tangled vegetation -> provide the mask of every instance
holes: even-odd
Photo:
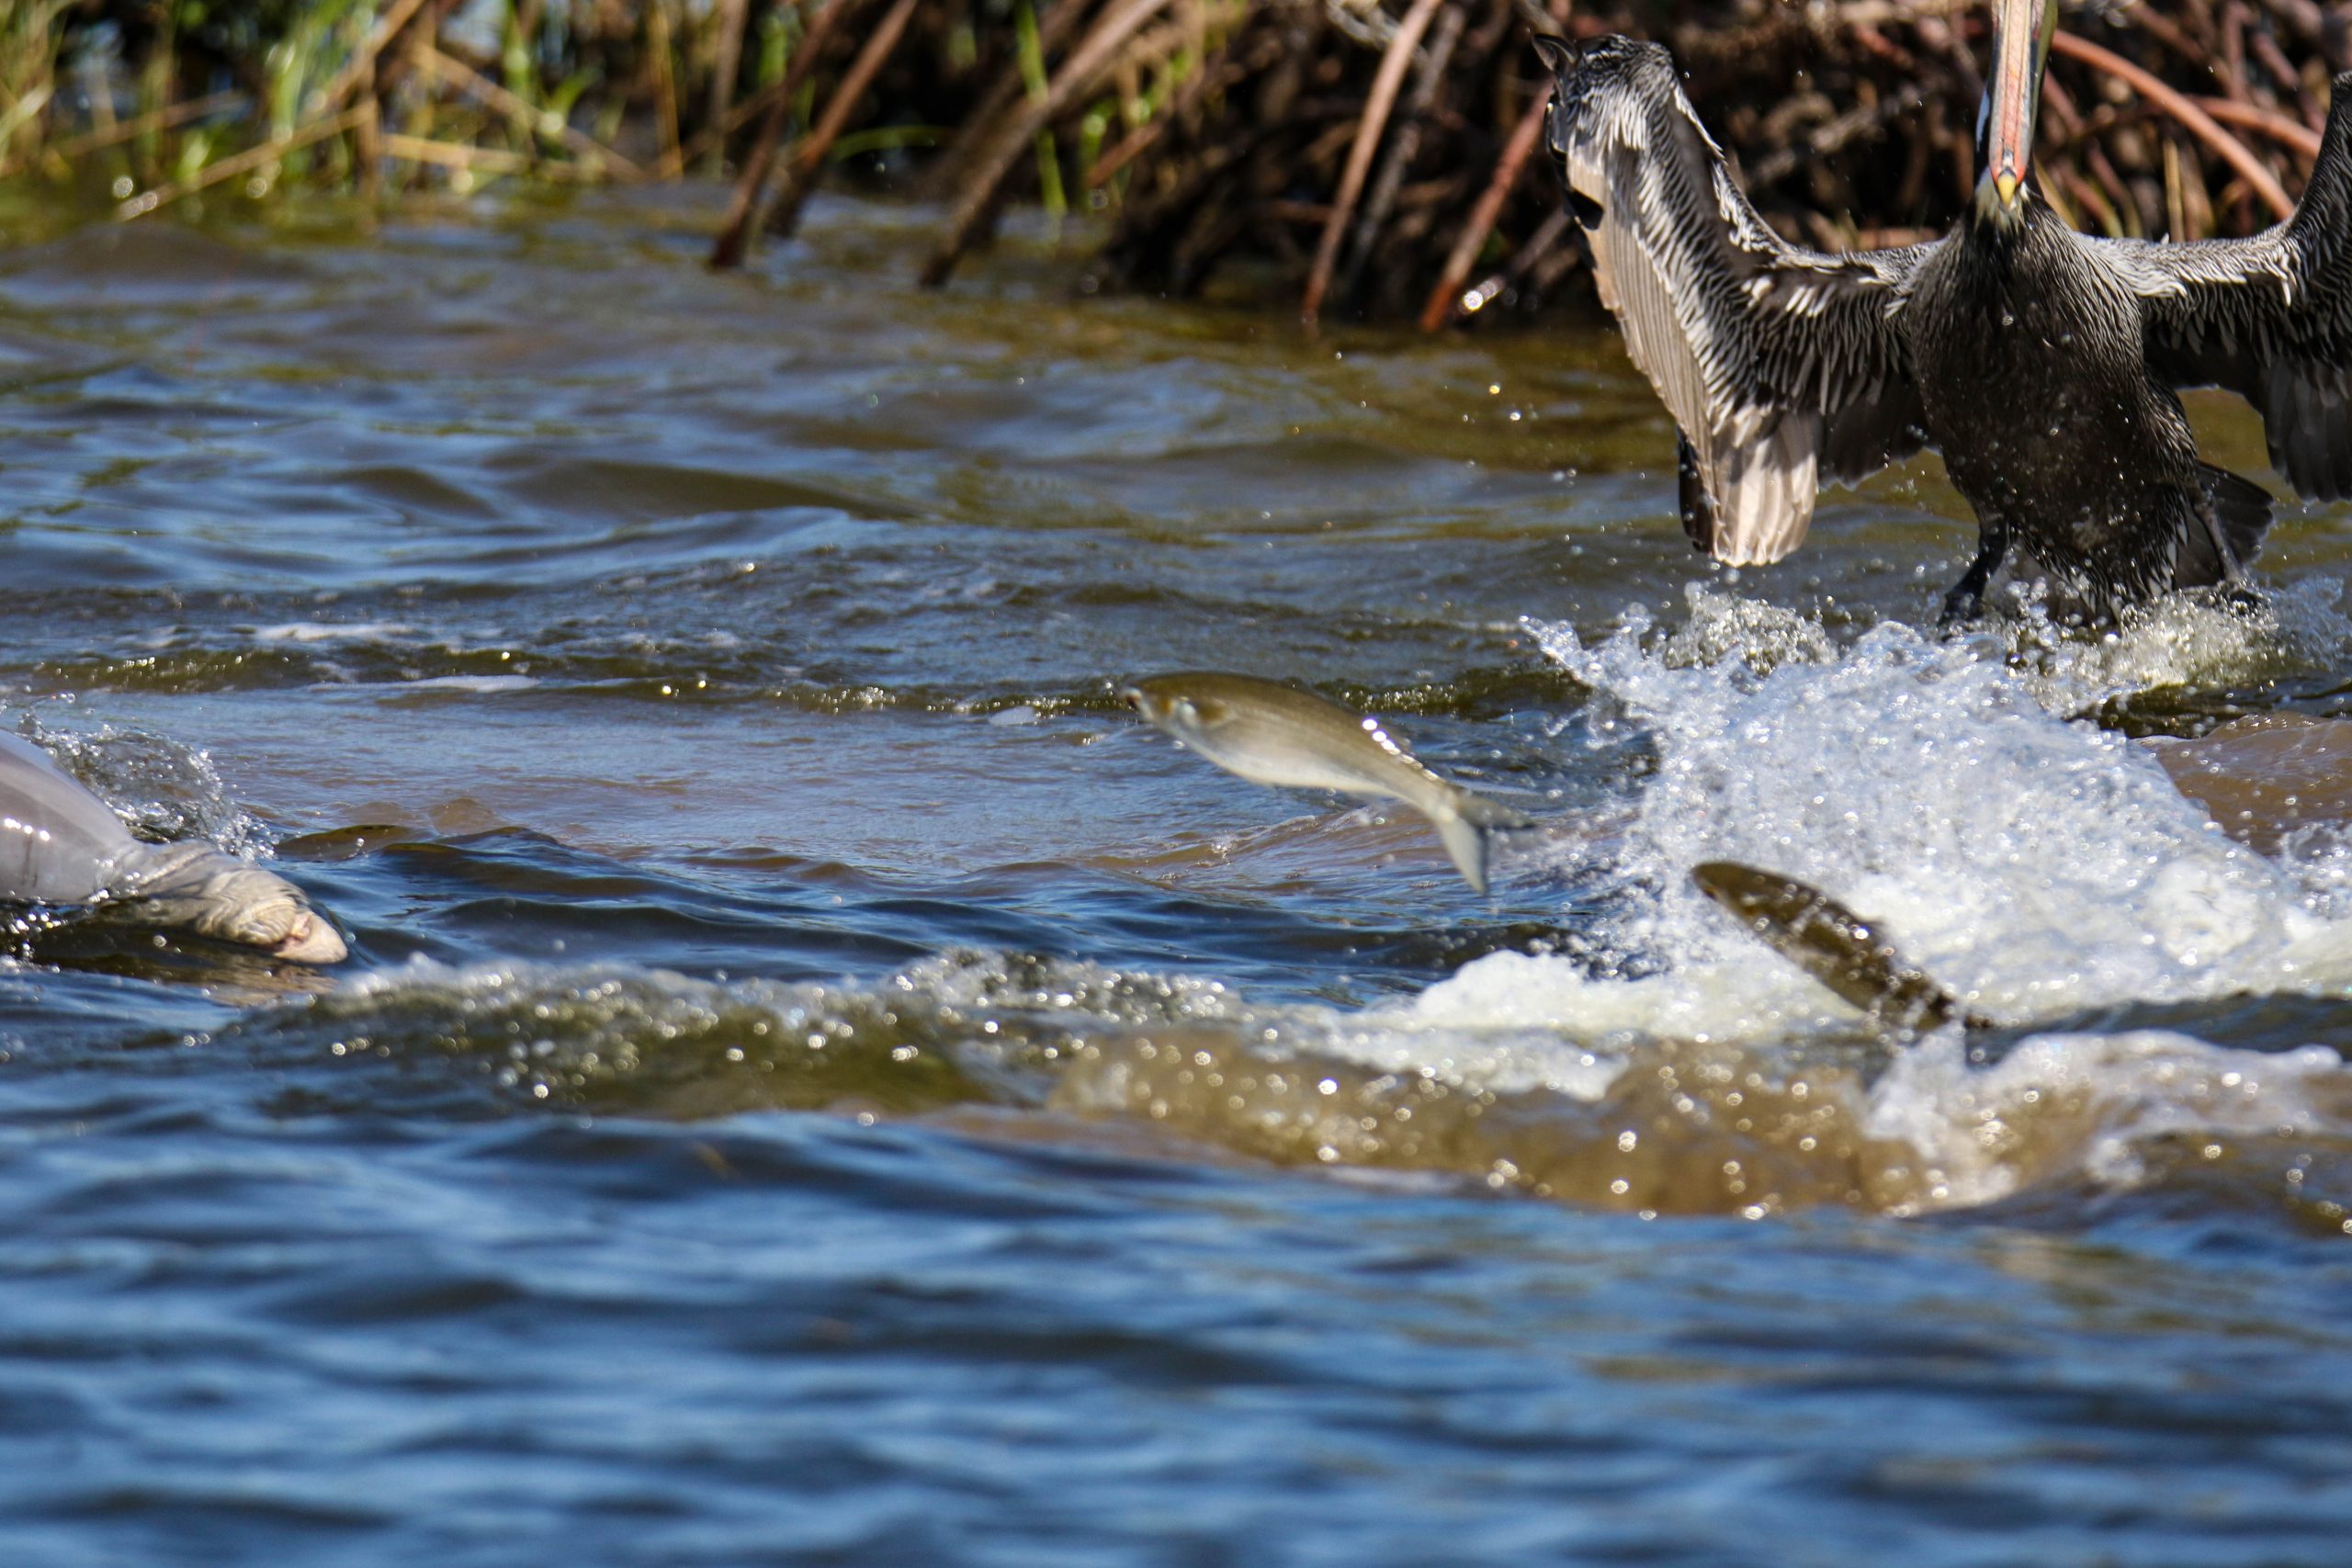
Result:
[[[424,186],[468,194],[517,183],[732,179],[735,197],[713,259],[736,264],[759,231],[787,232],[823,178],[876,183],[939,201],[944,217],[922,276],[944,282],[1012,199],[1098,218],[1104,280],[1187,294],[1224,275],[1265,279],[1306,315],[1409,317],[1428,327],[1550,299],[1578,253],[1538,146],[1546,84],[1525,43],[1530,30],[1645,33],[1675,48],[1696,99],[1770,220],[1823,246],[1898,243],[1942,227],[1973,185],[1973,127],[1988,16],[1981,0],[17,0],[0,10],[0,178],[101,191],[125,221],[196,201],[269,202],[290,189],[339,187],[373,201]],[[2352,2],[2312,0],[2125,0],[2065,10],[2045,98],[2038,155],[2050,199],[2076,224],[2113,233],[2189,237],[2253,231],[2288,209],[2318,143],[2331,73],[2352,66]]]

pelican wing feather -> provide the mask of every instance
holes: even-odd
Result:
[[[2240,393],[2263,415],[2272,462],[2300,494],[2320,501],[2352,497],[2352,72],[2336,76],[2319,156],[2294,217],[2252,238],[2172,243],[2097,241],[2142,298],[2143,328],[2152,371],[2176,388],[2214,384]]]
[[[1665,49],[1612,36],[1573,46],[1551,39],[1537,41],[1555,77],[1549,140],[1566,174],[1571,207],[1589,241],[1600,298],[1619,321],[1629,354],[1677,420],[1687,446],[1683,518],[1697,543],[1731,565],[1781,559],[1804,539],[1822,479],[1856,479],[1920,447],[1922,411],[1897,323],[1907,280],[1934,245],[1829,255],[1790,245],[1763,222],[1733,181],[1723,153],[1700,123]]]

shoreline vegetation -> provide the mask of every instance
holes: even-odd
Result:
[[[18,0],[0,9],[0,183],[103,197],[118,220],[332,189],[375,202],[423,188],[464,195],[521,185],[726,179],[735,187],[713,264],[737,265],[759,240],[788,233],[820,184],[886,189],[938,202],[943,216],[920,276],[944,284],[1012,202],[1100,223],[1094,286],[1239,295],[1316,320],[1403,320],[1432,332],[1466,319],[1527,315],[1555,300],[1581,253],[1540,141],[1547,84],[1526,40],[1532,27],[1579,37],[1621,30],[1667,42],[1760,210],[1791,239],[1828,249],[1902,243],[1941,232],[1973,185],[1973,134],[1987,16],[1981,0]],[[2069,222],[2107,234],[2197,238],[2255,232],[2288,212],[2317,149],[2331,73],[2352,67],[2352,0],[2129,0],[2063,9],[2036,149],[2045,193]]]

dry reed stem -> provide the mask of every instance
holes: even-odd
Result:
[[[449,142],[397,133],[384,133],[380,139],[385,155],[394,160],[500,175],[532,173],[561,182],[581,179],[581,174],[567,164],[552,164],[505,150],[478,147],[469,143]]]
[[[662,152],[656,165],[658,175],[666,181],[682,177],[685,164],[680,135],[679,106],[673,60],[673,41],[666,0],[649,0],[646,23],[647,45],[651,57],[657,127]]]
[[[1103,187],[1135,159],[1159,141],[1169,122],[1166,116],[1157,116],[1133,130],[1117,143],[1101,154],[1084,174],[1083,188],[1097,189]]]
[[[1184,84],[1173,100],[1162,111],[1134,129],[1117,145],[1104,152],[1086,173],[1083,189],[1102,188],[1123,169],[1162,139],[1168,130],[1184,120],[1208,94],[1226,90],[1250,74],[1250,69],[1227,60],[1207,62]]]
[[[2261,132],[2301,153],[2305,159],[2316,160],[2322,144],[2321,135],[2300,121],[2277,111],[2233,100],[2202,97],[2190,100],[2218,121]]]
[[[1412,56],[1442,0],[1415,0],[1383,52],[1309,274],[1301,308],[1302,323],[1311,330],[1316,326],[1336,265],[1348,221],[1355,208]]]
[[[417,14],[424,0],[396,0],[392,6],[377,23],[350,59],[326,86],[314,95],[307,106],[313,117],[336,111],[365,77],[371,76],[377,58]]]
[[[735,187],[708,264],[714,269],[736,268],[743,263],[758,210],[791,107],[792,99],[809,76],[841,23],[865,5],[868,0],[831,0],[806,29],[783,77],[759,96],[766,99],[766,115]]]
[[[1514,128],[1491,179],[1450,254],[1438,282],[1428,298],[1418,321],[1423,333],[1437,332],[1451,318],[1456,299],[1523,167],[1538,144],[1549,108],[1549,93],[1534,96]]]
[[[352,135],[356,193],[362,203],[371,207],[380,200],[381,125],[382,104],[378,91],[378,74],[372,62],[358,90],[358,102],[354,106],[359,118]]]
[[[2230,164],[2255,194],[2282,220],[2293,215],[2294,205],[2278,181],[2247,148],[2196,104],[2150,73],[2098,44],[2061,30],[2052,35],[2052,49],[2116,77],[2170,115]]]
[[[54,85],[50,83],[42,83],[28,91],[0,117],[0,150],[4,150],[19,130],[32,125],[53,96]]]
[[[197,192],[280,158],[287,153],[326,138],[356,129],[364,112],[356,107],[323,119],[312,120],[283,136],[209,165],[187,180],[166,184],[124,200],[115,209],[118,221],[136,220]]]
[[[1013,164],[1034,141],[1035,136],[1107,70],[1125,42],[1162,10],[1170,0],[1125,0],[1125,4],[1104,14],[1050,82],[1045,101],[1033,104],[1001,133],[984,159],[975,161],[978,175],[952,217],[946,235],[923,267],[919,279],[925,288],[942,286],[987,219]]]
[[[858,103],[900,39],[920,0],[896,0],[846,73],[812,130],[795,148],[785,171],[783,184],[767,227],[777,236],[789,236],[822,168],[825,155],[845,129]]]
[[[424,72],[476,98],[488,107],[509,117],[535,134],[551,136],[578,156],[608,166],[620,178],[635,182],[648,178],[646,170],[616,150],[575,129],[552,113],[536,109],[525,100],[428,43],[413,51],[413,59]]]
[[[699,130],[682,150],[682,156],[690,164],[707,152],[723,152],[725,141],[752,118],[770,109],[781,97],[781,81],[768,85],[731,107],[721,117]]]
[[[156,131],[169,129],[247,102],[243,91],[230,90],[162,108],[127,120],[117,121],[41,150],[37,155],[41,161],[55,160],[67,165],[86,155]],[[21,164],[0,163],[0,178],[16,173]]]
[[[749,0],[718,0],[717,17],[718,31],[713,62],[708,119],[714,126],[726,122],[741,65],[742,42],[749,18]]]

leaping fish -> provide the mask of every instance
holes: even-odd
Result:
[[[1320,789],[1402,801],[1430,818],[1458,871],[1476,892],[1487,892],[1491,836],[1498,831],[1531,829],[1536,824],[1529,817],[1438,775],[1408,752],[1377,719],[1272,681],[1235,674],[1197,672],[1150,677],[1124,684],[1119,695],[1144,718],[1219,767],[1256,783],[1288,788]]]
[[[1952,993],[1906,963],[1873,924],[1816,889],[1794,879],[1738,863],[1719,860],[1694,865],[1691,877],[1710,898],[1731,912],[1767,944],[1890,1032],[1917,1034],[1957,1020],[1971,1030],[1994,1026],[1986,1019],[1963,1011]]]

